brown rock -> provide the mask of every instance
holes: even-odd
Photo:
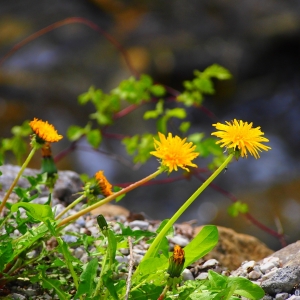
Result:
[[[105,216],[118,216],[122,215],[128,217],[130,213],[127,209],[123,207],[118,205],[109,204],[105,204],[91,211],[92,216],[93,215],[97,215],[101,214]]]
[[[222,266],[228,267],[231,270],[235,270],[240,266],[243,261],[247,261],[252,260],[258,261],[268,256],[274,252],[270,249],[263,243],[256,238],[252,236],[238,233],[231,229],[219,226],[218,225],[219,237],[219,241],[215,248],[208,254],[203,258],[207,259],[211,259],[213,258],[218,260]],[[195,235],[200,231],[203,226],[195,227]]]

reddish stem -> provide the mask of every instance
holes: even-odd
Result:
[[[243,214],[250,222],[262,230],[275,237],[278,238],[281,243],[282,247],[286,247],[287,243],[283,234],[279,233],[263,224],[259,221],[251,214],[248,212],[244,214]],[[238,201],[238,199],[232,194],[213,183],[212,182],[209,186],[215,190],[216,190],[227,197],[228,198],[234,203]],[[199,173],[194,173],[195,177],[197,178],[203,182],[206,180],[200,176]]]
[[[142,102],[138,105],[134,104],[130,105],[122,110],[114,114],[113,118],[115,119],[115,120],[125,116],[126,115],[138,108],[144,103]]]
[[[79,141],[75,141],[71,143],[69,147],[62,151],[57,155],[54,158],[54,162],[58,162],[59,161],[69,154],[69,153],[73,152],[76,148],[77,146],[77,142]]]
[[[43,35],[53,30],[62,26],[74,23],[80,23],[85,25],[89,27],[102,35],[112,44],[119,50],[123,57],[130,71],[134,76],[138,78],[139,74],[134,68],[131,63],[126,51],[119,42],[104,30],[100,27],[94,23],[84,18],[78,17],[70,17],[52,24],[32,34],[15,45],[0,61],[0,67],[3,63],[3,62],[18,50],[30,42]]]

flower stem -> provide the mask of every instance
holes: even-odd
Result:
[[[36,147],[33,147],[27,158],[21,168],[19,172],[14,180],[11,185],[5,196],[2,201],[1,205],[0,206],[0,215],[2,211],[13,189],[17,183],[20,177],[24,171],[28,164],[32,158],[37,149]]]
[[[68,206],[60,213],[56,216],[55,220],[57,220],[63,216],[68,211],[80,202],[85,198],[85,195],[82,195],[79,197],[73,202]]]
[[[191,196],[179,209],[172,217],[163,228],[156,237],[149,248],[144,257],[143,260],[145,260],[155,255],[159,245],[162,239],[166,234],[171,226],[173,226],[173,225],[182,214],[206,188],[221,172],[229,163],[233,157],[233,154],[230,154],[227,158],[217,170],[198,188]]]
[[[147,182],[156,177],[161,173],[163,172],[163,169],[160,168],[160,169],[148,176],[139,181],[138,181],[119,191],[92,205],[80,211],[79,212],[64,219],[59,223],[58,222],[58,226],[62,226],[77,219],[78,218],[83,215],[113,200],[119,196],[124,194],[142,185]]]

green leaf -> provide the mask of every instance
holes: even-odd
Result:
[[[155,110],[150,110],[146,112],[145,113],[143,117],[146,121],[147,120],[151,118],[156,118],[163,113],[163,104],[164,104],[163,100],[159,100],[156,105]]]
[[[192,133],[194,134],[190,134],[187,139],[188,141],[193,143],[194,144],[198,143],[203,140],[204,136],[205,136],[204,133]]]
[[[87,136],[87,142],[88,140],[89,144],[95,148],[98,148],[101,142],[102,138],[100,130],[96,129],[92,130],[88,132],[86,138]]]
[[[164,133],[162,134],[167,134],[167,124],[168,118],[165,116],[163,116],[157,120],[156,124],[157,132]]]
[[[197,78],[193,81],[196,88],[197,88],[203,93],[210,94],[214,94],[215,92],[213,85],[213,83],[209,78],[205,78],[201,77],[203,78]]]
[[[220,80],[224,80],[229,79],[232,77],[231,73],[225,68],[217,64],[214,64],[208,67],[203,71],[203,75],[209,77],[214,77]]]
[[[163,228],[164,228],[167,223],[168,223],[169,219],[166,219],[162,221],[156,231],[156,233],[160,233]],[[172,225],[167,232],[166,235],[167,236],[174,236],[174,228]]]
[[[158,299],[159,299],[160,294],[162,293],[163,287],[159,286],[157,286],[151,283],[148,283],[144,285],[130,293],[130,297],[129,299],[139,300]]]
[[[191,123],[189,122],[182,122],[179,127],[179,129],[182,133],[186,133],[189,129],[191,125]]]
[[[78,289],[76,295],[74,296],[74,300],[84,294],[88,297],[90,297],[94,291],[94,290],[96,286],[95,282],[95,278],[97,273],[98,264],[98,260],[97,258],[93,258],[87,265],[85,265],[84,269],[80,277],[80,281]]]
[[[117,243],[116,238],[114,233],[111,229],[107,229],[106,232],[107,237],[108,241],[108,245],[109,249],[108,248],[109,253],[109,257],[111,264],[114,262],[115,258],[116,251],[117,247]]]
[[[186,110],[183,108],[173,108],[175,109],[170,109],[166,110],[166,117],[169,118],[173,117],[177,118],[182,119],[186,118]]]
[[[207,225],[202,228],[202,229],[192,241],[184,248],[185,254],[185,267],[191,264],[205,255],[211,251],[216,245],[218,241],[218,230],[216,226],[212,225]]]
[[[166,92],[165,88],[161,85],[157,84],[154,85],[150,87],[150,92],[156,97],[160,97],[164,96]]]
[[[210,282],[212,288],[214,289],[218,289],[218,290],[226,288],[227,282],[227,277],[226,277],[211,270],[209,270],[208,274],[208,278]]]
[[[12,243],[10,242],[4,242],[2,241],[0,245],[0,272],[2,272],[3,271],[6,264],[7,263],[10,261],[11,261],[13,251],[12,247]]]
[[[137,162],[144,163],[148,160],[150,156],[150,152],[154,149],[153,142],[153,135],[148,133],[146,133],[142,135],[136,135],[130,138],[124,138],[121,142],[125,145],[127,152],[131,155],[135,155],[134,158],[134,162],[137,163]]]
[[[20,207],[24,208],[33,218],[42,222],[46,222],[48,220],[54,220],[54,216],[51,207],[48,205],[44,205],[32,203],[27,203],[21,202],[19,203],[14,203],[16,204],[12,205],[11,210],[12,212],[16,212],[19,208]]]
[[[113,275],[111,270],[107,272],[103,275],[103,281],[105,285],[109,291],[110,295],[114,298],[112,299],[118,300],[119,298],[117,294],[116,289],[114,283],[114,281],[112,279],[112,275]]]
[[[135,135],[131,137],[126,137],[122,140],[122,144],[125,145],[126,150],[128,154],[133,155],[135,152],[137,148],[139,140],[139,135]]]
[[[245,278],[241,277],[228,277],[228,282],[230,285],[234,285],[235,287],[234,293],[247,298],[250,299],[255,299],[255,300],[263,298],[265,294],[264,290],[256,284],[253,283],[249,280]]]
[[[66,300],[70,299],[71,296],[62,291],[61,286],[61,284],[59,280],[53,279],[48,278],[42,275],[41,274],[40,278],[42,281],[42,283],[43,287],[49,290],[50,290],[54,289],[56,293],[60,300]]]
[[[148,259],[144,260],[139,264],[139,268],[138,269],[140,278],[146,276],[144,275],[152,274],[156,274],[158,270],[163,270],[167,269],[168,263],[168,258],[164,257],[166,256],[161,256],[159,257],[152,257]]]
[[[70,141],[75,141],[81,138],[85,133],[85,129],[79,126],[77,126],[73,125],[69,127],[67,131],[67,136]]]
[[[154,233],[149,231],[139,230],[133,230],[129,227],[125,227],[123,224],[118,222],[118,223],[120,227],[122,232],[122,236],[130,236],[135,238],[138,239],[142,237],[152,237],[156,234]]]
[[[240,201],[237,201],[235,202],[229,206],[227,210],[229,215],[233,217],[237,217],[240,213],[244,214],[248,212],[249,209],[247,204]]]

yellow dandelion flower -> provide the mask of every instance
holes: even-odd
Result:
[[[104,172],[102,171],[98,171],[95,175],[95,177],[97,181],[99,187],[102,195],[105,195],[103,196],[107,197],[113,194],[112,190],[112,186],[108,181],[104,175]]]
[[[29,123],[29,124],[36,136],[44,142],[57,142],[63,138],[63,136],[58,134],[53,125],[48,123],[47,121],[45,122],[36,118],[34,118],[34,120]]]
[[[149,152],[153,155],[161,159],[161,164],[166,167],[169,168],[169,172],[173,171],[173,169],[177,171],[178,167],[179,167],[188,171],[190,170],[185,166],[197,167],[197,165],[190,162],[200,154],[194,151],[196,147],[192,142],[186,144],[186,138],[182,140],[179,136],[172,137],[172,133],[169,133],[167,139],[163,133],[158,133],[160,141],[154,139],[154,146],[156,151]]]
[[[219,146],[224,147],[231,148],[235,151],[239,151],[241,157],[247,157],[247,150],[253,156],[257,159],[260,157],[258,152],[263,150],[267,151],[271,148],[261,143],[264,142],[269,142],[268,138],[263,137],[264,133],[260,129],[260,127],[252,128],[253,122],[249,123],[234,119],[234,120],[225,124],[218,123],[213,125],[219,131],[211,133],[222,140],[217,141],[217,144],[222,144]]]

